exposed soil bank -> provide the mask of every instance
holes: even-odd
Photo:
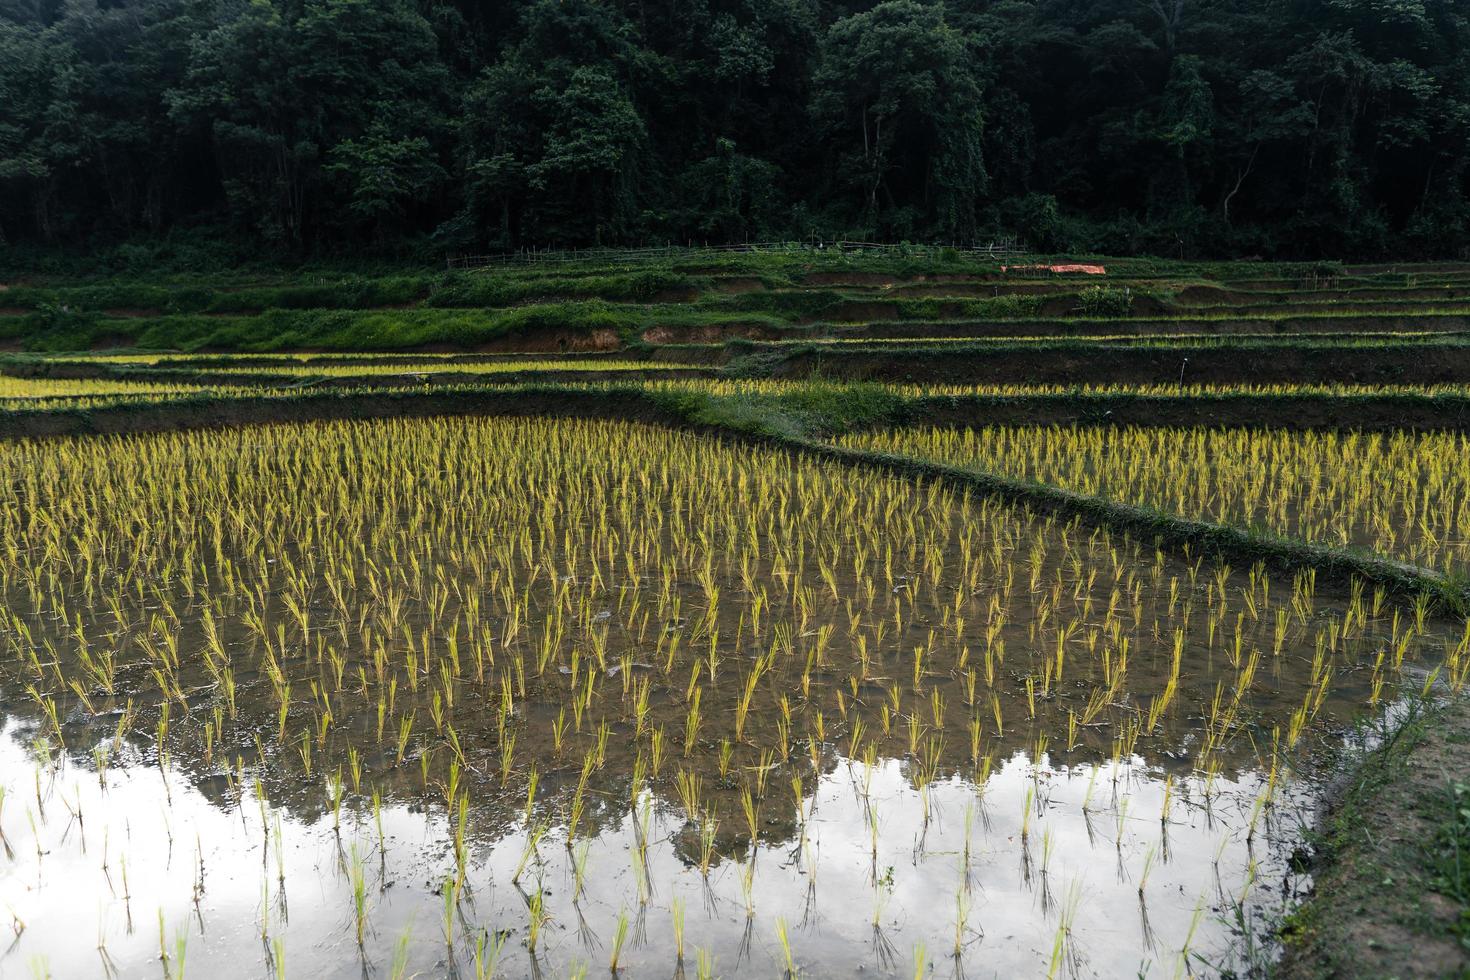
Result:
[[[1470,399],[1450,396],[1397,395],[1340,396],[1304,393],[1276,395],[1164,396],[1126,395],[1057,395],[982,397],[947,396],[922,398],[909,402],[915,419],[925,424],[967,428],[991,425],[1124,425],[1186,427],[1237,427],[1294,430],[1331,429],[1372,431],[1417,430],[1470,431]]]
[[[1457,285],[1421,286],[1398,288],[1297,289],[1275,292],[1258,288],[1205,285],[1188,286],[1172,295],[1174,304],[1191,307],[1236,306],[1259,306],[1274,309],[1321,306],[1350,309],[1363,302],[1437,302],[1464,301],[1470,298],[1470,283]]]
[[[213,352],[145,352],[146,356],[158,358],[157,363],[119,358],[98,357],[85,360],[69,359],[64,355],[20,358],[0,366],[0,372],[18,376],[20,369],[29,372],[22,376],[41,376],[56,377],[93,375],[64,375],[61,371],[98,366],[114,369],[185,369],[189,370],[238,368],[371,366],[398,365],[402,366],[502,363],[545,359],[543,354],[534,352],[488,353],[466,353],[392,352],[380,354],[335,354],[318,350],[277,354],[228,354]],[[564,362],[587,363],[610,360],[654,360],[649,348],[637,347],[619,351],[595,351],[557,359]]]
[[[445,415],[545,416],[555,418],[605,418],[680,425],[686,420],[658,401],[632,389],[602,391],[514,389],[442,392],[424,391],[388,391],[373,394],[305,393],[282,397],[199,397],[146,404],[120,404],[88,409],[60,408],[0,413],[0,439],[35,438],[97,434],[121,434],[217,428],[270,423],[302,423],[346,419],[412,418]]]
[[[692,327],[656,325],[643,330],[641,339],[650,344],[704,343],[711,344],[736,339],[757,341],[890,340],[944,338],[997,338],[1178,335],[1227,337],[1242,334],[1304,334],[1330,336],[1367,333],[1419,332],[1452,333],[1470,330],[1470,318],[1456,315],[1400,316],[1292,316],[1269,318],[1146,318],[1078,319],[1050,318],[921,320],[878,320],[847,324],[826,322],[785,326],[766,324],[715,324]]]
[[[1174,307],[1170,311],[1188,315],[1252,317],[1277,317],[1286,314],[1337,316],[1342,314],[1371,316],[1413,315],[1418,312],[1436,316],[1436,302],[1391,298],[1375,301],[1356,299],[1349,301],[1309,301],[1269,302],[1249,304],[1235,303]],[[1465,304],[1463,300],[1456,300],[1452,306],[1463,310]]]
[[[101,380],[222,387],[325,388],[384,388],[418,384],[435,386],[510,383],[600,382],[709,377],[714,369],[697,367],[633,369],[544,369],[491,372],[440,370],[415,370],[415,365],[406,364],[396,373],[368,373],[356,375],[321,374],[316,376],[263,370],[242,372],[176,367],[134,367],[81,362],[0,364],[0,374],[19,377],[73,380]]]
[[[884,350],[833,348],[758,349],[742,366],[751,374],[785,378],[820,376],[825,378],[893,382],[971,383],[1124,384],[1279,383],[1440,384],[1470,382],[1470,345],[1386,345],[1343,347],[1326,345],[1186,347],[1127,347],[1102,344],[1065,343],[1033,346],[908,348]]]
[[[641,339],[646,344],[717,344],[730,339],[744,339],[769,341],[778,340],[788,335],[789,330],[759,322],[742,323],[736,322],[694,325],[686,324],[655,324],[642,330]]]
[[[1286,951],[1276,975],[1287,980],[1315,980],[1319,978],[1470,977],[1470,907],[1454,897],[1454,861],[1470,840],[1470,763],[1470,701],[1462,697],[1412,718],[1364,758],[1342,785],[1321,824],[1313,894],[1282,928]]]
[[[1410,274],[1453,273],[1461,273],[1470,274],[1470,263],[1448,262],[1402,263],[1376,263],[1347,265],[1343,271],[1350,275],[1368,275],[1395,272],[1402,272]]]

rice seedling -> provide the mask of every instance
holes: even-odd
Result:
[[[446,946],[452,949],[454,945],[454,937],[455,907],[459,897],[457,880],[453,876],[444,878],[440,886],[440,893],[442,900],[442,916],[441,921],[442,933]],[[531,914],[530,944],[534,951],[534,941],[539,930],[538,909],[533,907]]]
[[[784,962],[783,967],[784,976],[788,978],[795,978],[798,974],[790,940],[789,931],[784,918],[778,917],[775,925],[778,942],[781,948]]]
[[[356,941],[360,951],[364,947],[365,935],[367,929],[368,897],[365,865],[354,842],[351,851],[349,873]]]
[[[619,913],[613,937],[609,963],[610,972],[615,975],[619,972],[619,963],[623,947],[626,941],[628,932],[628,918],[625,910]]]
[[[506,943],[506,935],[502,933],[492,933],[482,929],[476,938],[473,953],[473,965],[475,980],[492,980]]]
[[[684,940],[685,908],[683,900],[676,896],[671,902],[670,906],[674,937],[676,963],[682,963],[684,958]]]
[[[904,430],[844,437],[842,444],[940,460],[1029,481],[1054,484],[1083,494],[1123,500],[1194,518],[1265,529],[1275,534],[1338,547],[1362,548],[1445,572],[1462,572],[1470,561],[1470,476],[1455,462],[1470,453],[1466,437],[1455,433],[1357,433],[1149,428],[1024,428],[990,427],[976,430]],[[1282,622],[1274,647],[1279,650],[1286,633]],[[1253,592],[1241,597],[1253,611]]]

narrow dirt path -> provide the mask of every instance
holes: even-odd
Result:
[[[1463,697],[1412,720],[1390,743],[1370,754],[1345,786],[1326,822],[1316,885],[1312,898],[1289,918],[1284,931],[1288,947],[1278,973],[1283,978],[1470,978],[1470,908],[1465,901],[1470,879],[1470,699]]]

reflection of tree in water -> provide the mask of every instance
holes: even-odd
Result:
[[[798,803],[843,761],[900,760],[915,787],[954,777],[981,785],[996,763],[1021,753],[1059,766],[1136,758],[1164,773],[1227,776],[1252,767],[1302,721],[1354,717],[1396,666],[1439,628],[1370,596],[1319,590],[1307,575],[1279,580],[1171,558],[1128,539],[1034,516],[935,487],[624,424],[455,420],[325,425],[32,446],[1,463],[27,505],[0,520],[12,624],[3,665],[12,710],[61,740],[82,765],[121,733],[136,758],[156,763],[160,745],[209,800],[229,808],[259,780],[271,802],[308,821],[380,799],[453,813],[467,793],[475,834],[487,840],[522,827],[534,772],[533,821],[592,836],[626,821],[638,785],[686,820],[674,842],[684,860],[739,853],[751,838],[787,844],[799,833]],[[702,840],[712,813],[718,826],[712,846]]]

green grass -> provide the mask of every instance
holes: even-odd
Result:
[[[1314,893],[1282,922],[1278,930],[1287,952],[1275,973],[1291,980],[1323,980],[1327,978],[1424,975],[1465,977],[1470,974],[1470,882],[1466,876],[1470,846],[1470,794],[1462,761],[1470,746],[1470,706],[1461,696],[1443,704],[1411,703],[1405,716],[1380,721],[1366,740],[1370,747],[1345,756],[1338,795],[1326,821],[1310,836],[1315,846]]]
[[[1021,263],[1090,259],[1110,268],[1107,279],[1012,269],[1006,282],[1055,286],[1043,295],[946,295],[945,283],[932,283],[933,294],[901,295],[878,288],[820,286],[819,274],[879,274],[887,281],[936,275],[999,281],[1001,261],[947,249],[914,247],[871,253],[784,251],[748,253],[689,252],[644,259],[609,253],[564,262],[514,263],[470,271],[342,265],[284,270],[237,270],[213,276],[178,274],[87,279],[42,278],[9,283],[0,294],[0,340],[35,352],[126,346],[163,350],[270,351],[274,350],[397,351],[436,346],[461,349],[524,333],[610,331],[632,344],[647,326],[756,326],[788,333],[930,331],[1083,333],[1282,332],[1351,323],[1353,331],[1462,328],[1470,316],[1470,301],[1373,301],[1380,313],[1350,299],[1352,289],[1406,290],[1444,279],[1470,287],[1470,275],[1429,270],[1357,275],[1323,264],[1200,263],[1065,256],[1027,258]],[[1158,317],[1158,303],[1190,286],[1221,285],[1223,280],[1271,287],[1234,305],[1178,308],[1178,316]],[[1341,276],[1331,286],[1344,301],[1301,314],[1291,289],[1319,285],[1321,275]],[[721,278],[758,280],[761,289],[722,288]],[[1042,309],[1065,309],[1072,314],[1042,318]],[[972,283],[960,282],[956,292],[974,291]]]
[[[1458,773],[1445,788],[1441,805],[1441,815],[1438,828],[1428,847],[1427,862],[1433,873],[1430,883],[1435,890],[1461,905],[1465,911],[1453,928],[1470,949],[1470,774]]]
[[[657,268],[632,272],[579,275],[532,272],[521,270],[311,278],[283,283],[248,284],[225,287],[213,280],[173,285],[123,280],[80,285],[16,285],[0,294],[0,306],[25,310],[60,309],[77,312],[144,311],[166,314],[209,313],[253,313],[275,309],[369,309],[419,304],[448,308],[508,306],[539,299],[600,299],[613,301],[646,302],[664,291],[698,287],[709,282]]]
[[[839,377],[874,366],[913,371],[921,378],[928,366],[960,371],[965,361],[973,361],[976,369],[1001,365],[1007,356],[1033,360],[1038,355],[1054,355],[1057,364],[1080,360],[1099,370],[1114,362],[1123,367],[1152,356],[1188,358],[1258,355],[1288,350],[1309,362],[1346,351],[1375,351],[1385,355],[1410,352],[1416,360],[1431,359],[1437,353],[1460,352],[1470,348],[1470,338],[1438,334],[1426,336],[1382,336],[1339,342],[1329,338],[1299,339],[1287,345],[1269,338],[1242,340],[1226,337],[1205,344],[1188,338],[1140,339],[1122,344],[1079,337],[1017,341],[1002,339],[978,340],[961,338],[945,342],[894,343],[869,346],[856,343],[726,341],[730,370],[752,378],[777,373],[787,366],[829,371]]]
[[[769,314],[791,320],[812,320],[837,316],[846,306],[854,305],[891,309],[896,319],[937,319],[943,317],[1006,319],[1032,317],[1039,314],[1044,302],[1067,298],[1069,294],[1042,296],[1009,295],[996,297],[890,297],[848,293],[838,289],[815,289],[756,292],[727,296],[706,296],[699,301],[699,307],[706,310]]]
[[[686,326],[759,321],[760,317],[712,313],[678,307],[649,309],[593,299],[484,310],[416,308],[397,310],[306,310],[272,309],[255,316],[219,316],[184,314],[134,318],[111,318],[92,313],[39,312],[26,316],[0,319],[0,339],[16,339],[25,350],[40,352],[86,351],[103,344],[149,350],[268,352],[314,349],[347,352],[398,351],[437,346],[465,349],[510,337],[540,332],[588,336],[600,331],[610,332],[626,343],[634,343],[638,331],[651,323]]]
[[[15,286],[0,295],[0,305],[26,310],[66,312],[145,311],[163,314],[216,313],[250,313],[273,309],[367,309],[413,303],[428,296],[433,281],[427,276],[407,275],[387,277],[357,277],[328,281],[311,281],[274,285],[248,285],[226,289],[210,283],[172,286],[122,281],[78,286]]]
[[[593,298],[616,301],[647,302],[666,291],[697,288],[707,283],[692,277],[657,268],[629,273],[609,273],[580,276],[558,275],[513,275],[466,272],[447,275],[434,285],[428,297],[428,305],[444,307],[504,306],[545,298]]]

